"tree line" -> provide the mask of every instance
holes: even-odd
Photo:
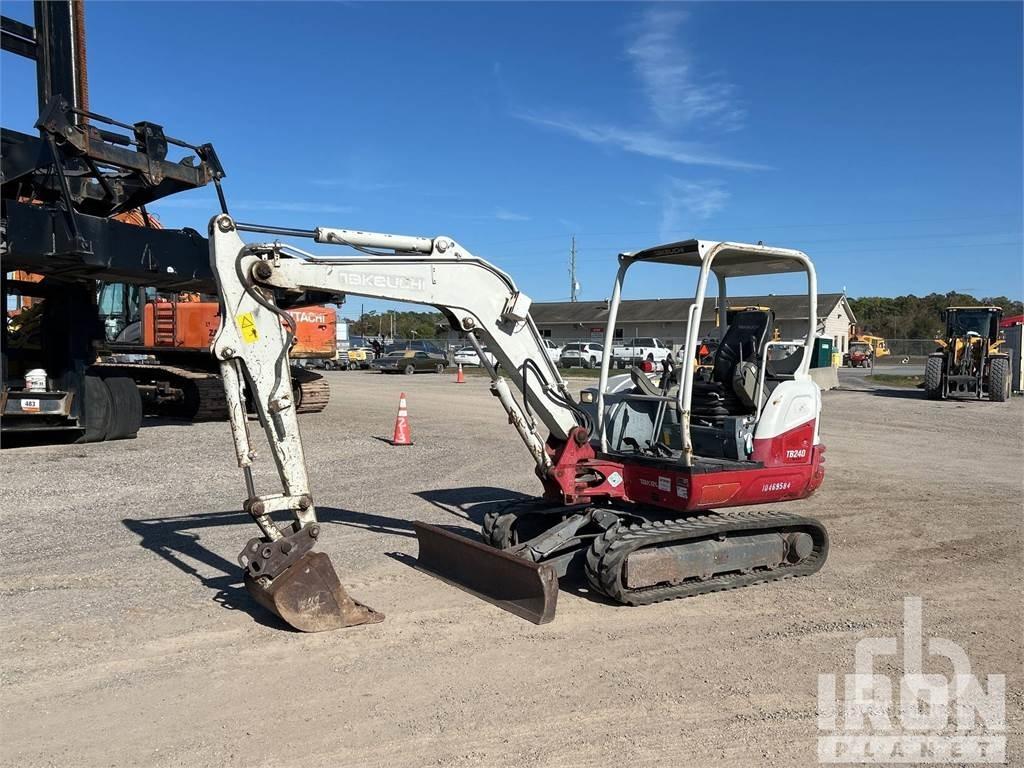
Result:
[[[426,311],[394,311],[379,313],[375,311],[365,312],[358,320],[349,322],[349,335],[375,338],[379,336],[407,339],[427,339],[445,335],[448,325],[441,313]]]
[[[977,298],[967,294],[950,292],[945,294],[933,293],[926,296],[872,297],[849,298],[849,303],[857,318],[860,332],[891,338],[932,339],[943,333],[942,311],[949,306],[974,306],[991,305],[1003,307],[1004,316],[1024,314],[1024,303],[1003,296]],[[391,336],[393,328],[395,338],[434,338],[446,336],[448,324],[441,313],[430,311],[401,311],[383,312],[369,311],[350,323],[350,335],[363,337]]]
[[[1004,296],[976,298],[967,294],[950,292],[945,294],[934,293],[921,297],[913,296],[848,298],[849,303],[857,319],[860,332],[895,339],[931,339],[941,335],[945,331],[941,313],[949,306],[1002,306],[1004,316],[1024,314],[1024,303],[1010,299]]]

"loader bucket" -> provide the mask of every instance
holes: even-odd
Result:
[[[320,552],[308,552],[280,574],[266,587],[246,573],[245,586],[256,601],[295,629],[304,632],[318,632],[383,621],[384,615],[350,598],[341,584],[328,556]]]
[[[539,564],[458,535],[427,523],[413,522],[419,545],[418,567],[444,581],[490,602],[503,609],[537,624],[549,623],[555,617],[559,584],[554,568],[549,564]]]

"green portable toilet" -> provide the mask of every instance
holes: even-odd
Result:
[[[817,337],[814,342],[812,358],[810,367],[815,368],[830,367],[833,363],[832,358],[834,349],[833,340],[823,337]]]

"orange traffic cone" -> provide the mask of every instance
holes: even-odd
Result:
[[[400,394],[399,407],[395,423],[393,437],[390,444],[397,446],[402,446],[413,445],[411,438],[411,432],[409,427],[406,397],[404,392]]]
[[[456,382],[454,383],[460,384],[465,384],[465,379],[463,371],[462,364],[459,362],[458,366]]]

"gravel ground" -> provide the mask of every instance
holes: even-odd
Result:
[[[11,766],[579,766],[616,765],[815,766],[817,674],[853,672],[853,647],[861,638],[901,634],[903,597],[923,598],[925,634],[948,638],[966,649],[976,674],[1006,673],[1009,763],[1022,765],[1022,484],[1024,403],[928,402],[915,390],[826,392],[822,432],[828,447],[827,480],[814,498],[788,505],[788,511],[819,517],[829,527],[833,550],[823,571],[809,578],[636,609],[607,605],[578,592],[562,592],[555,622],[535,627],[410,568],[401,556],[417,552],[409,520],[471,527],[494,501],[538,490],[527,454],[480,378],[456,388],[450,376],[391,377],[355,372],[330,374],[334,399],[326,411],[302,421],[313,486],[326,533],[321,541],[353,595],[388,615],[383,624],[318,635],[291,633],[254,606],[243,590],[234,557],[255,529],[239,512],[243,487],[225,424],[147,426],[136,441],[80,446],[22,448],[3,452],[3,505],[0,763]],[[394,448],[375,438],[390,433],[400,390],[408,391],[414,448]],[[879,671],[899,670],[894,656]],[[272,480],[265,463],[257,479]]]

